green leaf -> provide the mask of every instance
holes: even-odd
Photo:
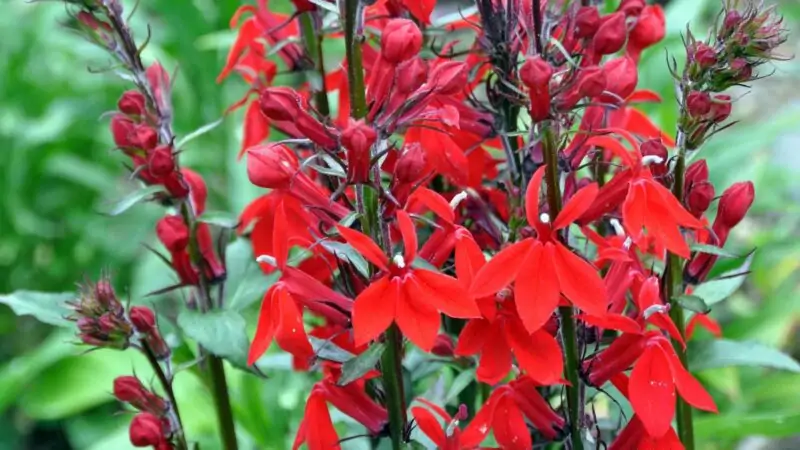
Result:
[[[724,273],[715,279],[704,282],[697,286],[693,292],[693,295],[702,298],[707,306],[711,306],[727,298],[739,289],[744,282],[748,271],[752,262],[753,257],[752,253],[745,261],[741,267]]]
[[[229,310],[217,310],[204,313],[188,310],[180,313],[177,320],[179,326],[187,336],[215,355],[228,360],[235,365],[243,368],[247,368],[247,359],[249,347],[249,342],[246,332],[246,321],[238,312]]]
[[[467,369],[469,370],[462,371],[453,381],[445,397],[445,403],[448,404],[452,401],[456,400],[461,392],[464,391],[475,378],[475,369]]]
[[[212,225],[219,226],[223,228],[232,229],[236,228],[239,223],[238,217],[228,212],[222,211],[206,211],[197,219],[200,221]]]
[[[346,243],[331,241],[322,241],[321,245],[336,256],[350,262],[358,271],[362,275],[369,278],[369,265],[364,257],[350,245]]]
[[[800,412],[793,410],[762,413],[755,413],[745,414],[739,413],[715,415],[705,415],[694,419],[697,438],[706,438],[717,442],[721,439],[741,439],[755,434],[775,438],[795,436],[800,428]]]
[[[209,132],[217,127],[223,123],[224,117],[204,125],[192,132],[188,134],[177,142],[175,145],[175,149],[180,149],[188,143],[193,140]]]
[[[71,313],[66,302],[76,298],[76,293],[50,293],[31,291],[18,291],[5,295],[0,295],[0,302],[7,305],[18,315],[29,315],[34,317],[41,322],[57,326],[71,327],[74,324],[65,318]]]
[[[239,311],[245,309],[262,298],[272,284],[277,281],[280,273],[276,272],[268,275],[263,273],[253,255],[250,241],[245,239],[238,239],[227,246],[225,255],[227,272],[225,308]]]
[[[317,358],[318,358],[334,362],[344,363],[356,357],[348,351],[341,348],[331,341],[329,340],[317,338],[313,336],[308,336],[310,342]]]
[[[680,295],[673,298],[679,305],[685,309],[698,313],[707,314],[710,310],[704,299],[696,295]]]
[[[736,366],[749,366],[762,367],[786,370],[794,372],[800,372],[800,364],[789,356],[774,348],[755,342],[740,342],[720,339],[693,341],[689,343],[689,348],[687,352],[689,356],[689,368],[693,371],[699,371],[716,368]]]
[[[345,362],[342,366],[342,371],[341,376],[337,384],[341,386],[344,386],[360,378],[375,368],[382,355],[385,350],[385,343],[377,343],[370,347],[360,355]]]
[[[116,216],[126,211],[138,203],[147,199],[157,193],[165,191],[163,185],[152,185],[150,186],[146,186],[131,193],[115,203],[113,207],[105,214],[112,216]]]
[[[719,247],[711,245],[703,244],[696,244],[692,244],[690,248],[692,252],[699,252],[719,256],[727,258],[738,258],[742,256],[733,254]]]

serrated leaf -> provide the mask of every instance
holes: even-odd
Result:
[[[696,313],[707,314],[710,310],[704,299],[696,295],[681,295],[674,298],[674,299],[679,305],[685,309],[692,311]]]
[[[362,377],[367,373],[375,368],[382,355],[386,348],[385,343],[378,343],[373,345],[361,354],[345,362],[342,366],[340,380],[336,383],[342,387]]]
[[[51,293],[31,291],[17,291],[13,293],[5,295],[0,295],[0,302],[9,306],[16,315],[29,315],[44,323],[57,326],[70,327],[74,324],[65,318],[71,313],[66,302],[76,298],[76,293]]]
[[[343,349],[331,341],[330,340],[322,339],[312,336],[308,336],[310,342],[317,358],[334,362],[344,363],[356,357],[348,351]]]
[[[197,219],[200,221],[212,225],[219,226],[223,228],[232,229],[237,227],[239,223],[238,217],[228,212],[222,211],[206,211]]]
[[[783,353],[779,350],[756,342],[748,341],[735,341],[720,339],[693,341],[689,343],[689,348],[687,352],[689,359],[689,368],[694,371],[736,366],[749,366],[769,368],[800,372],[800,364],[790,356]]]
[[[739,289],[744,282],[753,258],[752,253],[745,261],[743,265],[737,269],[732,270],[723,274],[716,278],[702,283],[695,288],[692,295],[698,296],[704,300],[707,306],[711,306],[727,298]]]
[[[194,131],[188,134],[178,141],[175,145],[175,149],[180,149],[188,143],[197,138],[209,132],[217,127],[223,123],[224,117],[210,123],[204,125],[200,127]]]
[[[129,194],[115,203],[113,207],[107,213],[107,215],[114,216],[121,214],[140,202],[156,194],[164,191],[164,187],[161,185],[150,185],[137,190]]]
[[[694,244],[689,248],[693,252],[699,252],[718,256],[728,258],[738,258],[742,256],[733,254],[727,251],[722,248],[716,246],[704,244]]]
[[[467,369],[469,370],[462,371],[453,381],[445,397],[445,404],[448,404],[452,401],[456,400],[461,392],[463,392],[471,382],[475,380],[475,369]]]
[[[365,277],[369,277],[369,265],[364,257],[359,253],[349,244],[335,241],[322,241],[320,244],[330,252],[336,255],[336,256],[349,262],[357,269],[359,273]]]
[[[229,361],[236,366],[247,368],[247,358],[249,346],[249,342],[246,332],[246,321],[238,312],[230,310],[218,310],[202,313],[198,311],[187,310],[180,313],[177,320],[178,325],[186,335],[213,354]]]

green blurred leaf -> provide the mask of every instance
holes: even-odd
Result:
[[[152,197],[154,194],[165,191],[163,185],[152,185],[150,186],[146,186],[131,193],[115,203],[115,204],[107,214],[111,216],[115,216],[123,213],[138,203]]]
[[[445,403],[448,404],[458,398],[459,394],[467,388],[467,386],[475,380],[475,369],[467,369],[469,370],[462,371],[453,381],[449,388],[445,397]]]
[[[243,239],[238,239],[227,246],[225,257],[228,276],[226,282],[226,293],[225,308],[240,311],[248,307],[262,298],[269,288],[279,278],[279,273],[275,272],[269,275],[265,275],[254,258],[250,241]]]
[[[315,354],[318,358],[335,362],[344,363],[356,357],[355,355],[341,348],[331,341],[314,337],[315,336],[308,336]]]
[[[385,343],[374,344],[361,354],[345,362],[342,366],[342,371],[341,376],[337,384],[341,386],[344,386],[362,377],[368,372],[374,369],[386,348]]]
[[[237,366],[247,369],[247,361],[249,342],[246,332],[246,323],[243,317],[237,312],[229,310],[217,310],[204,313],[197,311],[186,310],[180,313],[177,320],[179,326],[187,336],[215,355],[225,359]]]
[[[224,228],[231,229],[236,228],[239,222],[238,217],[231,213],[224,211],[206,211],[197,219],[200,221],[211,225],[215,225]]]
[[[694,295],[681,295],[674,298],[674,300],[678,302],[679,305],[685,309],[698,313],[706,314],[711,310],[701,297]]]
[[[782,411],[762,413],[742,414],[731,414],[709,415],[695,418],[695,433],[698,438],[710,438],[715,440],[726,439],[738,439],[753,435],[767,436],[775,438],[793,436],[800,430],[800,413],[796,410]]]
[[[740,342],[721,339],[694,341],[690,342],[688,351],[689,359],[688,366],[693,371],[699,371],[716,368],[736,366],[752,366],[779,369],[795,372],[800,372],[800,364],[789,356],[778,350],[756,342]]]
[[[30,291],[17,291],[13,293],[5,295],[0,295],[0,302],[7,305],[18,315],[29,315],[44,323],[52,325],[68,327],[74,324],[66,319],[71,312],[66,303],[68,301],[75,299],[76,293],[50,293]]]
[[[707,306],[711,306],[724,300],[738,290],[744,282],[753,259],[753,254],[750,254],[739,268],[723,273],[718,277],[700,284],[693,290],[693,295],[702,298],[705,302]]]
[[[365,258],[350,245],[346,243],[331,241],[322,241],[320,244],[330,252],[333,253],[338,257],[350,262],[358,270],[360,274],[366,277],[369,277],[369,266]]]
[[[192,132],[188,134],[178,141],[175,145],[175,149],[181,149],[187,144],[193,140],[211,131],[216,128],[223,123],[225,117],[222,117],[210,123],[204,125]]]
[[[738,258],[744,255],[736,255],[729,252],[719,247],[713,245],[701,244],[695,243],[690,246],[691,252],[699,252],[723,257],[728,258]]]

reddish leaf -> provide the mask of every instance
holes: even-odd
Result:
[[[648,434],[654,437],[659,437],[664,435],[670,427],[675,411],[675,386],[672,379],[669,362],[661,349],[651,344],[646,349],[632,371],[629,383],[629,389],[630,401],[634,411],[640,418]]]
[[[493,295],[509,285],[514,279],[521,268],[521,264],[534,241],[531,239],[526,239],[509,246],[499,252],[476,273],[470,288],[470,293],[473,297],[478,298]]]
[[[377,244],[370,238],[361,232],[337,225],[337,229],[344,239],[355,249],[368,260],[381,270],[388,272],[389,260]]]
[[[390,281],[386,276],[374,282],[357,297],[353,305],[352,317],[355,345],[359,346],[367,344],[381,334],[392,322],[396,313],[396,305],[398,300],[399,282],[394,280]]]
[[[559,297],[559,284],[553,262],[553,248],[551,244],[543,245],[537,242],[529,252],[522,264],[515,263],[525,268],[516,278],[515,289],[515,301],[518,314],[528,332],[538,331],[549,319],[558,305]]]

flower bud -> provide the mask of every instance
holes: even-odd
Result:
[[[599,97],[601,102],[613,104],[618,104],[632,94],[635,89],[638,82],[638,73],[636,63],[630,58],[626,56],[614,59],[605,63],[603,67],[607,79],[606,93]]]
[[[117,104],[118,109],[123,113],[127,115],[137,117],[145,115],[146,109],[145,104],[146,104],[144,95],[140,92],[136,90],[129,90],[124,92]]]
[[[294,89],[283,87],[271,87],[263,90],[260,95],[259,102],[260,109],[264,115],[273,120],[282,121],[294,122],[301,113],[301,98]]]
[[[208,278],[212,284],[224,280],[226,276],[226,271],[217,254],[216,250],[209,226],[206,222],[202,222],[197,225],[197,240],[200,254],[203,257],[204,265]]]
[[[637,23],[630,32],[628,36],[628,46],[629,50],[640,51],[653,45],[661,41],[664,37],[666,32],[664,11],[660,5],[652,5],[644,8],[639,16]]]
[[[130,404],[139,410],[158,415],[162,414],[166,411],[167,407],[166,401],[143,386],[138,378],[134,376],[120,376],[115,379],[113,385],[114,396],[120,401]]]
[[[639,16],[645,8],[645,0],[622,0],[617,10],[617,11],[622,12],[627,16]]]
[[[300,133],[314,143],[324,148],[331,149],[338,147],[338,143],[335,137],[336,130],[330,129],[315,118],[305,111],[301,110],[298,116],[294,118],[294,123]]]
[[[312,1],[308,0],[290,0],[294,6],[296,10],[296,14],[315,11],[317,7]]]
[[[180,216],[174,215],[169,215],[160,219],[156,227],[157,236],[168,251],[173,252],[184,250],[188,246],[189,236],[189,229]]]
[[[352,121],[349,126],[343,133],[341,138],[342,144],[346,149],[347,169],[347,176],[348,182],[359,184],[369,182],[369,175],[371,156],[371,147],[375,143],[377,136],[376,132],[362,120],[356,122]]]
[[[737,82],[746,82],[751,80],[753,73],[752,65],[744,58],[737,58],[730,62],[730,69],[732,73],[732,78]]]
[[[163,429],[162,421],[156,416],[147,412],[143,412],[136,415],[131,422],[129,429],[129,437],[132,444],[136,447],[142,447],[157,446],[166,440]]]
[[[394,174],[396,180],[401,183],[412,183],[418,180],[422,177],[427,166],[427,157],[425,152],[419,144],[412,144],[404,147],[396,162]]]
[[[180,169],[180,176],[189,187],[190,193],[190,198],[192,206],[196,215],[202,215],[205,209],[208,192],[205,182],[202,176],[190,169],[184,167]]]
[[[582,6],[577,12],[575,18],[575,26],[574,33],[576,38],[581,39],[591,38],[596,33],[601,22],[601,18],[597,8],[593,6]]]
[[[427,81],[428,77],[428,66],[423,58],[415,57],[398,65],[397,72],[401,75],[396,78],[396,88],[399,94],[407,95],[415,91]]]
[[[715,195],[715,190],[712,184],[706,181],[707,182],[698,183],[691,185],[686,195],[686,200],[687,210],[696,217],[699,218],[707,211]]]
[[[179,172],[172,172],[167,177],[159,181],[164,185],[171,197],[178,198],[184,198],[190,193],[190,189],[188,185],[180,174]]]
[[[132,119],[122,114],[115,114],[112,118],[110,124],[110,128],[115,145],[124,149],[137,147],[134,139],[133,139],[136,126]]]
[[[739,25],[742,22],[743,18],[740,12],[734,9],[727,11],[727,12],[723,21],[723,25],[721,30],[721,36],[723,39],[728,36],[730,36]]]
[[[525,86],[529,89],[530,103],[530,113],[532,120],[538,122],[546,119],[550,114],[551,99],[549,89],[550,80],[553,74],[554,70],[541,56],[537,55],[538,56],[528,57],[520,69],[519,73],[520,79]]]
[[[660,138],[655,138],[644,142],[641,144],[640,149],[642,156],[655,156],[660,158],[660,162],[654,162],[648,165],[654,177],[663,177],[668,171],[667,165],[668,159],[668,152]]]
[[[711,118],[715,123],[719,123],[725,120],[730,116],[732,109],[731,97],[729,95],[721,94],[715,96],[712,101],[710,112]]]
[[[705,69],[712,67],[717,63],[717,54],[715,50],[707,44],[701,42],[695,43],[692,59],[698,64],[700,68]]]
[[[434,91],[439,94],[448,96],[455,94],[463,90],[467,84],[467,78],[466,63],[459,61],[453,61],[451,60],[438,64],[431,70],[429,83]]]
[[[415,56],[419,53],[422,46],[423,37],[421,32],[415,23],[408,19],[391,19],[384,28],[381,38],[381,57],[386,61],[394,65],[397,65]]]
[[[605,17],[598,29],[593,38],[592,45],[595,52],[600,55],[603,55],[615,53],[621,49],[625,43],[627,34],[626,19],[625,14],[621,12],[616,12]]]
[[[706,160],[697,160],[688,166],[685,173],[685,184],[688,186],[708,181],[709,177],[709,171],[708,166]]]
[[[154,176],[158,178],[162,178],[168,175],[175,170],[175,162],[171,147],[167,145],[162,145],[157,147],[150,153],[148,167],[149,172]]]
[[[137,332],[147,334],[156,329],[155,313],[151,309],[145,306],[135,306],[130,308],[129,315],[131,321]]]
[[[581,97],[595,98],[601,95],[605,89],[607,82],[605,72],[599,67],[596,66],[592,67],[588,67],[582,71],[578,83],[578,89]]]
[[[151,127],[144,124],[140,124],[135,129],[133,138],[135,146],[146,150],[151,150],[155,148],[158,143],[158,136],[156,131]]]
[[[720,200],[716,219],[714,225],[715,230],[719,225],[730,230],[737,225],[745,216],[754,201],[755,194],[752,182],[739,182],[734,184],[724,191]]]
[[[452,338],[448,334],[441,333],[437,335],[434,345],[431,350],[431,353],[437,356],[444,357],[452,357],[454,354],[454,346]]]
[[[292,178],[299,169],[296,158],[284,145],[271,144],[258,146],[248,150],[247,167],[248,177],[251,182],[257,186],[272,189],[286,189],[290,187]]]
[[[710,96],[707,92],[693,91],[688,94],[686,101],[686,105],[687,111],[691,117],[698,118],[704,116],[710,112],[712,105]]]

